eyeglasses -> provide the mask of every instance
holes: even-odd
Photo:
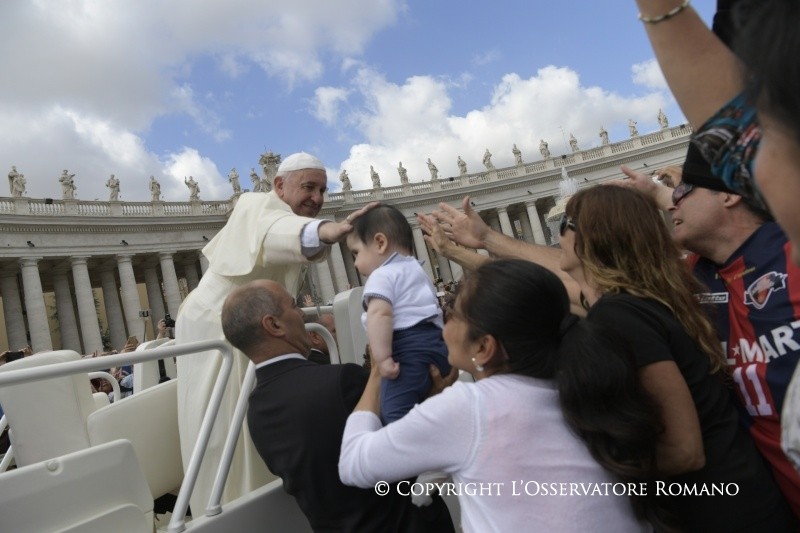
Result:
[[[677,206],[680,202],[694,190],[694,186],[691,184],[685,182],[681,182],[674,190],[672,194],[672,200],[673,206]]]
[[[560,236],[564,236],[567,229],[571,229],[571,230],[576,232],[577,228],[575,223],[566,213],[562,215],[559,226],[559,232]]]

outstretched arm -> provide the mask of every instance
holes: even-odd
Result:
[[[485,263],[492,260],[488,257],[477,253],[466,248],[460,246],[445,235],[444,231],[435,218],[431,215],[417,215],[417,219],[424,234],[425,239],[437,252],[460,265],[464,269],[469,271],[476,269]]]
[[[472,208],[468,196],[463,199],[462,212],[444,203],[439,204],[440,210],[433,214],[438,221],[444,224],[444,231],[446,235],[462,245],[474,248],[484,248],[497,257],[522,259],[536,263],[555,273],[563,282],[570,298],[572,312],[581,316],[585,315],[585,311],[580,303],[580,288],[574,280],[560,268],[560,250],[546,246],[526,243],[493,230],[488,226]]]
[[[354,229],[352,223],[359,217],[380,204],[379,202],[372,202],[349,215],[344,221],[338,222],[324,222],[319,225],[318,232],[320,241],[326,244],[330,244],[341,241]]]
[[[742,90],[741,68],[738,59],[704,23],[692,7],[688,6],[675,15],[657,23],[643,23],[660,67],[677,102],[693,127],[698,128],[708,119]],[[680,4],[680,0],[636,0],[642,16],[651,18],[663,15]]]

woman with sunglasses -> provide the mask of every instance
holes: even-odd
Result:
[[[598,186],[580,191],[570,199],[560,225],[561,251],[540,246],[513,244],[484,225],[475,212],[460,213],[451,208],[436,213],[450,235],[463,244],[488,249],[496,255],[523,257],[538,262],[542,259],[567,276],[563,281],[586,309],[588,322],[607,326],[625,337],[635,355],[640,383],[660,407],[663,429],[655,449],[661,487],[710,487],[712,483],[735,483],[739,495],[713,498],[671,495],[661,500],[687,530],[731,531],[740,529],[785,531],[792,521],[779,492],[748,435],[741,429],[722,371],[724,359],[713,328],[694,296],[699,290],[654,203],[636,191],[614,186]],[[686,185],[674,193],[677,203],[692,191]],[[560,256],[554,267],[554,255]]]
[[[369,488],[382,486],[379,482],[403,480],[429,470],[446,471],[454,481],[439,492],[459,495],[463,531],[590,531],[600,527],[608,531],[650,531],[649,519],[658,524],[655,493],[641,484],[653,478],[654,448],[660,426],[655,408],[641,392],[631,354],[623,349],[624,344],[606,329],[580,320],[569,312],[568,297],[560,280],[546,269],[524,260],[491,261],[470,274],[460,289],[443,332],[452,365],[473,375],[475,383],[460,382],[413,408],[404,418],[382,428],[379,416],[380,375],[374,368],[364,392],[346,425],[338,470],[344,483]],[[400,490],[432,490],[399,483]]]

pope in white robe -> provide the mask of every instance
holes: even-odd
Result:
[[[369,207],[350,215],[347,221],[336,223],[314,219],[322,206],[327,180],[324,165],[315,157],[300,152],[288,157],[279,167],[275,180],[275,190],[269,193],[246,193],[241,195],[227,223],[202,251],[208,262],[208,268],[198,285],[183,302],[176,321],[176,344],[224,338],[220,319],[221,309],[226,296],[235,288],[255,279],[269,279],[284,285],[291,294],[297,294],[308,262],[323,259],[329,250],[325,244],[342,240],[353,228],[348,222]],[[184,470],[188,465],[222,361],[220,352],[210,351],[177,358],[179,429]],[[194,515],[201,516],[205,511],[249,360],[240,351],[234,350],[233,368],[190,501]],[[274,479],[255,449],[245,422],[239,438],[221,503],[230,502]]]

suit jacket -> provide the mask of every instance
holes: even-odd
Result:
[[[308,360],[318,364],[329,364],[331,363],[329,355],[317,349],[311,348],[309,354],[307,358]]]
[[[394,531],[452,531],[452,523],[443,502],[439,500],[429,508],[416,508],[408,497],[400,496],[394,485],[387,496],[377,496],[374,490],[347,486],[341,483],[338,473],[338,463],[343,432],[348,417],[361,395],[368,378],[368,372],[356,364],[322,365],[299,359],[287,359],[257,369],[257,384],[249,399],[248,424],[256,448],[270,470],[282,478],[285,490],[294,497],[315,531],[389,532]]]

